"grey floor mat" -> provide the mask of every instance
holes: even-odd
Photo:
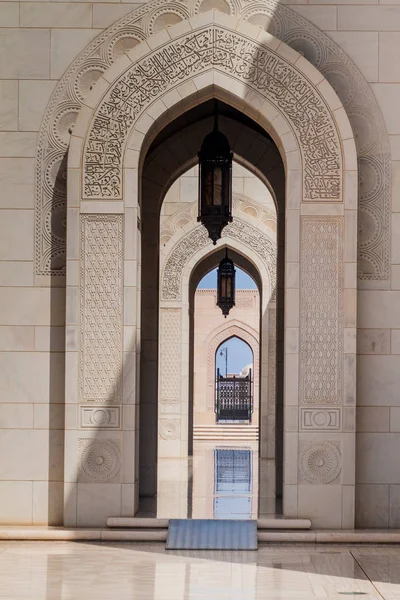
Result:
[[[166,547],[167,550],[180,550],[184,549],[193,550],[257,550],[257,520],[238,520],[176,519],[170,519]]]

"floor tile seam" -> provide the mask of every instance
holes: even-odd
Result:
[[[377,587],[374,582],[370,578],[368,574],[360,562],[353,553],[351,549],[349,549],[351,555],[356,563],[369,581],[374,588],[379,597],[383,600],[385,600],[384,596],[382,595]]]

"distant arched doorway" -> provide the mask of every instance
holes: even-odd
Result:
[[[239,337],[232,335],[223,341],[218,347],[215,354],[215,387],[214,410],[217,423],[242,421],[251,422],[254,410],[258,411],[258,395],[255,390],[254,367],[254,355],[250,345]]]

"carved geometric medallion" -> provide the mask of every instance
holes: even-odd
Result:
[[[340,474],[342,466],[341,461],[342,461],[339,442],[325,441],[309,442],[301,445],[299,460],[299,468],[301,477],[310,484],[328,484],[334,482]]]
[[[109,440],[85,438],[79,440],[79,444],[78,448],[79,454],[79,465],[78,482],[105,483],[117,482],[120,481],[121,458],[120,451],[120,442],[117,440]]]

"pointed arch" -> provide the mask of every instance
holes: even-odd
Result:
[[[285,513],[294,517],[308,510],[303,487],[318,480],[318,474],[307,472],[301,460],[315,446],[315,437],[301,425],[304,409],[324,411],[332,404],[340,408],[355,404],[355,354],[352,346],[343,342],[356,332],[356,247],[349,242],[357,237],[357,161],[353,134],[343,106],[328,82],[306,59],[282,42],[245,22],[213,11],[172,26],[125,54],[101,77],[85,100],[71,136],[68,164],[68,272],[67,305],[68,325],[80,345],[67,353],[67,398],[76,402],[104,402],[104,393],[118,408],[137,398],[135,351],[122,350],[138,326],[136,303],[140,291],[132,274],[133,265],[142,265],[136,242],[140,235],[142,166],[148,149],[157,132],[169,121],[208,98],[219,97],[253,119],[274,139],[285,164],[286,200],[285,365],[284,405],[298,411],[298,429],[285,432]],[[187,367],[185,312],[188,303],[178,297],[162,298],[160,354],[168,361],[167,379],[161,367],[159,426],[158,444],[162,457],[185,457],[187,438],[187,379],[179,376]],[[354,489],[354,433],[327,430],[319,434],[318,453],[323,445],[328,455],[341,458],[335,469],[335,484],[340,486],[334,510],[341,515],[343,526],[351,526],[354,515],[351,502]],[[113,433],[114,446],[122,446],[122,468],[115,483],[136,484],[135,464],[125,444],[134,437],[129,428]],[[79,427],[66,431],[68,448],[82,434]],[[184,260],[189,276],[200,254],[209,251],[205,246],[188,261]],[[69,474],[79,453],[72,449],[67,458]],[[267,247],[268,236],[259,238],[259,253]],[[325,487],[321,493],[321,511],[325,510]],[[107,345],[96,343],[104,333]],[[242,227],[238,219],[232,228]],[[122,375],[122,386],[115,385]],[[122,493],[116,486],[112,494]]]

